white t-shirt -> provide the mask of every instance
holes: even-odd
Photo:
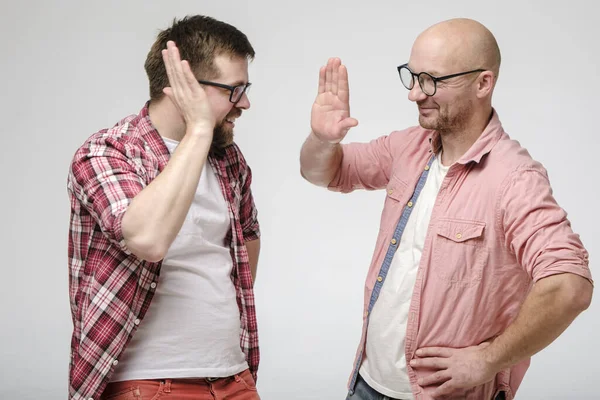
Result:
[[[389,397],[409,400],[413,398],[408,376],[405,352],[405,340],[410,303],[431,216],[438,192],[449,168],[441,165],[437,156],[431,165],[426,182],[411,213],[378,298],[371,312],[367,335],[365,355],[359,372],[367,384],[377,391]]]
[[[120,359],[111,381],[170,378],[222,377],[234,375],[249,367],[240,346],[241,324],[235,289],[230,276],[233,265],[230,249],[225,243],[225,237],[230,228],[229,212],[216,175],[207,161],[203,169],[194,199],[179,234],[171,245],[163,262],[156,292],[145,317]],[[179,143],[165,138],[165,143],[172,154]]]

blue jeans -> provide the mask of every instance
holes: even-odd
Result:
[[[345,400],[402,400],[398,399],[391,398],[382,394],[378,392],[372,388],[364,381],[360,375],[358,375],[356,384],[352,395],[349,393]]]
[[[376,391],[372,388],[364,381],[360,375],[358,375],[357,380],[354,391],[352,395],[348,394],[345,400],[402,400],[400,399],[394,399],[384,395]],[[500,392],[496,398],[496,400],[504,400],[505,396],[504,392]]]

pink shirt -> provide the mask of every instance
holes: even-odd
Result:
[[[545,277],[562,273],[573,273],[591,280],[587,253],[577,234],[573,233],[565,211],[556,204],[545,169],[504,131],[495,111],[489,124],[476,142],[449,170],[442,184],[433,210],[412,296],[406,338],[406,360],[410,362],[418,348],[436,346],[459,348],[476,345],[501,334],[516,317],[533,283]],[[364,351],[370,312],[376,302],[411,211],[425,182],[432,154],[440,149],[441,143],[437,132],[414,127],[384,136],[367,143],[344,144],[342,166],[330,185],[331,190],[347,193],[357,189],[386,189],[387,193],[381,218],[380,229],[365,287],[362,335],[348,389],[353,392]],[[512,399],[524,376],[531,360],[527,359],[507,370],[500,372],[493,381],[468,391],[466,399],[490,399],[500,390],[506,391],[507,399]],[[416,381],[431,372],[412,369],[409,364],[408,373],[416,400],[429,399],[434,387],[420,387]]]

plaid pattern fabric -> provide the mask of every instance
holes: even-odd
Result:
[[[91,136],[75,153],[67,180],[67,186],[71,207],[68,254],[70,303],[74,328],[71,343],[71,356],[69,370],[69,399],[80,400],[99,399],[123,351],[149,307],[159,278],[161,264],[140,260],[127,249],[121,230],[122,218],[132,199],[152,181],[166,166],[170,155],[162,139],[150,122],[147,103],[139,114],[127,117],[111,128],[100,131]],[[256,210],[250,188],[252,175],[239,148],[234,143],[220,156],[209,155],[208,161],[218,176],[223,194],[228,204],[231,227],[226,239],[230,246],[234,266],[231,277],[235,287],[241,322],[240,344],[255,380],[259,362],[259,353],[255,307],[251,273],[245,242],[258,239],[260,234]]]

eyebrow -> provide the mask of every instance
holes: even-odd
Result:
[[[428,70],[424,71],[414,72],[414,69],[408,64],[407,63],[408,68],[415,73],[425,72],[435,77],[441,76],[441,75],[438,71],[434,70]]]
[[[435,70],[425,70],[427,71],[422,71],[420,72],[425,72],[435,77],[439,76],[443,75],[442,74]]]

